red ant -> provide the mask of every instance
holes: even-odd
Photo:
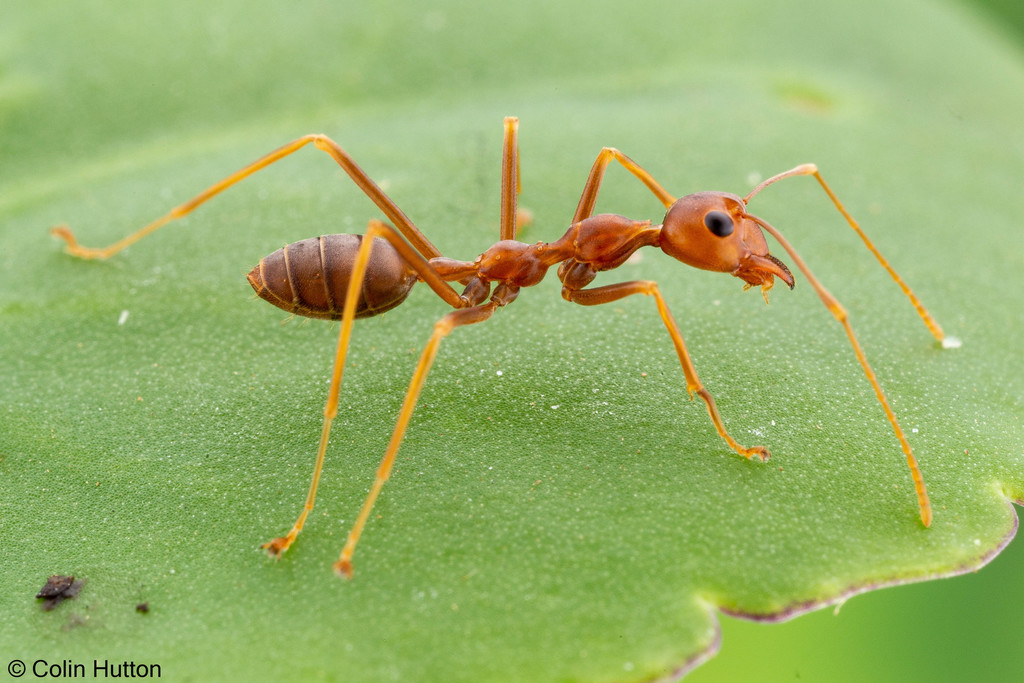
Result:
[[[471,262],[444,257],[385,193],[338,144],[322,134],[301,137],[234,173],[140,230],[103,249],[81,247],[67,226],[54,227],[51,232],[67,241],[69,253],[84,258],[106,258],[171,221],[181,217],[239,181],[311,143],[331,156],[395,226],[371,219],[365,235],[331,235],[294,242],[265,257],[247,276],[258,295],[276,306],[297,315],[342,321],[316,462],[305,506],[289,533],[261,546],[277,558],[295,541],[313,507],[332,422],[337,410],[342,376],[354,318],[374,316],[401,304],[417,281],[424,281],[437,295],[455,309],[438,320],[419,360],[372,487],[333,569],[351,579],[353,552],[375,501],[389,475],[419,395],[443,338],[458,327],[488,320],[497,308],[514,302],[521,288],[538,284],[556,263],[564,300],[583,305],[605,304],[636,294],[652,296],[675,347],[691,398],[699,394],[719,435],[740,455],[768,460],[765,446],[743,447],[727,432],[712,397],[699,380],[683,338],[655,281],[633,281],[588,288],[598,272],[617,268],[641,247],[656,246],[679,261],[701,269],[729,273],[745,281],[745,288],[759,286],[766,300],[776,276],[792,289],[795,279],[787,266],[768,251],[763,229],[781,245],[846,332],[853,349],[901,445],[912,474],[923,526],[930,526],[932,512],[923,479],[910,446],[849,323],[847,312],[816,278],[786,239],[771,224],[747,211],[748,202],[765,187],[792,176],[814,176],[843,217],[899,285],[933,335],[945,346],[954,346],[914,294],[873,245],[812,164],[804,164],[764,180],[744,197],[722,192],[699,192],[676,199],[639,165],[614,148],[603,148],[593,165],[569,229],[556,242],[529,244],[516,241],[519,170],[516,117],[504,119],[500,228],[500,240]],[[618,161],[668,208],[661,225],[610,214],[592,215],[602,178],[610,161]],[[464,284],[461,295],[449,282]]]

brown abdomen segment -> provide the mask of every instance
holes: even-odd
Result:
[[[307,239],[289,244],[264,258],[248,275],[248,280],[259,297],[288,312],[312,318],[340,320],[355,258],[363,238],[359,235],[337,234]],[[401,257],[390,243],[380,238],[375,238],[355,314],[357,318],[368,317],[387,311],[403,302],[417,280],[416,273]]]

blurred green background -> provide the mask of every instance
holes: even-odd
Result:
[[[1016,539],[980,573],[872,592],[853,598],[838,609],[827,608],[784,623],[764,625],[722,616],[722,653],[689,675],[686,680],[703,682],[736,681],[1019,681],[1024,671],[1021,655],[1021,642],[1024,632],[1019,615],[1024,605],[1024,544]]]
[[[133,25],[129,3],[125,3],[124,22],[110,27],[102,43],[84,39],[70,49],[99,63],[77,66],[90,69],[90,81],[102,111],[123,113],[116,121],[83,116],[72,98],[63,109],[58,102],[43,120],[29,120],[7,113],[2,104],[31,96],[30,85],[8,78],[0,81],[0,185],[17,186],[20,174],[35,178],[51,175],[55,184],[61,183],[60,158],[96,153],[90,141],[106,137],[109,151],[135,137],[173,140],[178,122],[202,117],[215,132],[241,110],[286,109],[293,101],[305,102],[314,109],[343,92],[354,106],[386,109],[395,103],[406,108],[417,99],[457,97],[459,81],[491,79],[498,94],[504,83],[520,83],[546,68],[545,53],[516,53],[515,46],[496,37],[495,49],[516,56],[505,71],[481,73],[468,52],[459,64],[439,65],[415,46],[389,44],[389,25],[377,22],[371,8],[362,9],[365,46],[345,45],[344,55],[367,55],[352,64],[266,63],[256,54],[235,51],[231,21],[244,21],[246,13],[259,11],[259,3],[239,3],[214,13],[214,21],[183,12],[178,25]],[[1016,541],[980,573],[870,593],[851,600],[837,612],[828,608],[783,624],[763,625],[722,617],[722,653],[689,676],[695,681],[773,680],[994,680],[1017,681],[1024,673],[1019,645],[1024,633],[1020,620],[1024,599],[1024,543]],[[230,73],[213,92],[195,88],[175,67],[173,48],[125,56],[119,53],[118,33],[152,32],[154,47],[166,47],[176,32],[207,31],[210,67]],[[567,66],[583,74],[596,67],[625,75],[656,63],[672,36],[672,27],[664,27],[664,41],[635,44],[609,26],[607,34],[577,36],[591,44],[595,56]],[[0,25],[0,57],[8,58],[28,51],[38,55],[53,35],[73,35],[74,13],[54,11],[51,21],[36,24],[33,32]],[[964,1],[1004,39],[1017,45],[1017,58],[1024,66],[1024,4],[994,0]],[[102,58],[138,60],[143,65],[164,65],[174,80],[136,83],[129,92],[103,87]],[[413,83],[417,72],[442,67],[451,70],[451,82],[448,91],[396,92],[392,82]],[[283,12],[278,39],[284,45],[301,43],[313,28]],[[383,49],[408,52],[402,74],[375,69],[372,56]],[[261,88],[261,72],[287,70],[294,74],[292,87],[268,92]],[[34,67],[67,79],[67,90],[80,94],[79,74],[43,60]],[[134,107],[149,109],[155,101],[166,114],[160,121],[131,116]],[[5,155],[17,155],[25,164],[18,169],[2,162]],[[327,15],[331,10],[330,2],[314,6]],[[734,47],[723,43],[723,55],[726,60]],[[532,19],[526,14],[518,19],[527,27]],[[331,89],[331,97],[318,95],[318,89]],[[785,46],[761,45],[765,51]],[[565,37],[551,35],[552,43]]]

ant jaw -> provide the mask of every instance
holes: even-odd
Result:
[[[795,280],[791,272],[788,268],[785,263],[768,253],[766,257],[779,267],[784,274],[779,275],[791,290],[795,287]]]
[[[767,302],[767,292],[774,284],[774,278],[778,277],[792,290],[796,284],[791,272],[784,263],[770,254],[761,255],[753,254],[748,254],[741,261],[738,267],[733,271],[733,275],[743,280],[747,283],[745,288],[760,286]]]

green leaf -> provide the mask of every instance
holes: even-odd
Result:
[[[642,3],[603,12],[581,3],[526,2],[492,7],[292,3],[288,5],[152,3],[69,13],[43,1],[5,11],[0,52],[0,349],[0,533],[5,542],[0,639],[13,659],[158,663],[168,677],[370,680],[650,680],[694,667],[718,646],[717,612],[777,620],[868,590],[978,569],[1008,542],[1017,527],[1011,501],[1024,499],[1019,305],[1023,71],[1019,55],[960,8],[918,3],[749,3],[695,6]],[[617,145],[677,194],[712,188],[745,194],[754,180],[811,160],[962,349],[938,349],[900,293],[810,179],[788,180],[755,197],[756,212],[779,227],[845,307],[921,463],[936,512],[932,528],[922,529],[904,456],[843,334],[802,276],[794,292],[775,289],[770,308],[733,278],[690,270],[651,249],[598,281],[657,280],[732,434],[774,453],[767,465],[738,458],[717,436],[701,403],[688,401],[681,370],[652,301],[639,297],[589,309],[565,303],[553,276],[486,323],[457,331],[444,342],[389,481],[361,541],[351,583],[329,572],[386,445],[419,351],[446,306],[422,286],[396,311],[358,324],[316,509],[298,542],[279,563],[265,559],[258,545],[286,531],[303,504],[321,422],[337,327],[285,317],[252,297],[243,274],[262,257],[287,242],[330,232],[358,232],[379,213],[327,156],[310,149],[281,162],[105,263],[66,257],[45,228],[67,221],[86,245],[111,243],[258,156],[300,134],[323,130],[341,143],[447,255],[470,260],[496,240],[501,116],[520,115],[524,204],[536,216],[523,240],[551,240],[563,233],[600,146]],[[659,221],[660,205],[631,176],[611,168],[597,209]],[[43,613],[32,596],[56,572],[88,578],[79,597]]]

